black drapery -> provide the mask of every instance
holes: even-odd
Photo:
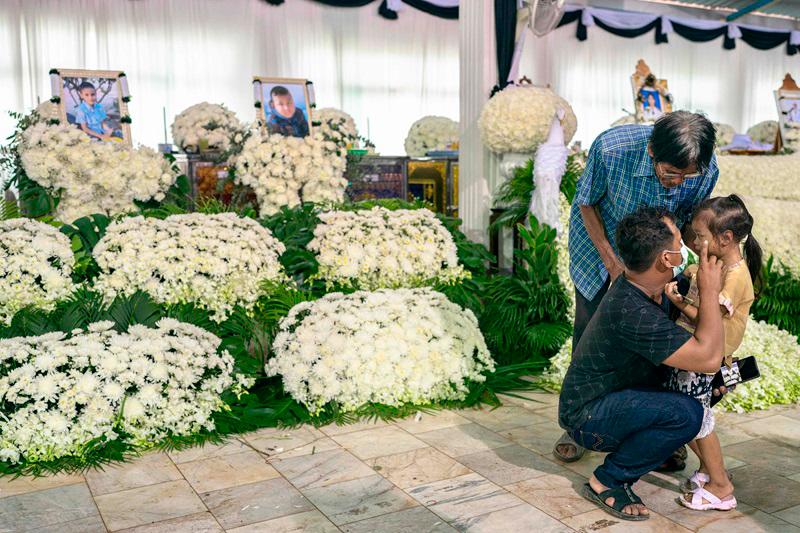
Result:
[[[741,40],[753,47],[762,50],[769,50],[785,44],[787,55],[794,55],[800,52],[800,46],[792,45],[790,39],[791,35],[790,31],[770,31],[754,29],[738,26],[741,33]],[[674,33],[688,40],[695,42],[707,42],[723,36],[723,48],[727,50],[736,49],[736,40],[728,37],[728,27],[724,26],[714,29],[698,29],[673,21],[672,26]],[[625,38],[632,38],[641,36],[655,30],[655,40],[657,44],[668,43],[668,35],[663,33],[661,17],[650,23],[637,28],[621,29],[611,27],[595,17],[594,22],[596,26],[610,33]],[[565,12],[558,25],[559,28],[576,22],[576,38],[580,41],[585,41],[588,37],[587,28],[582,21],[583,9]]]
[[[376,1],[381,1],[378,10],[379,14],[385,18],[393,20],[398,18],[397,12],[389,9],[386,0],[313,0],[329,6],[352,8],[363,7]],[[423,0],[403,0],[406,5],[438,17],[448,19],[458,19],[458,7],[442,7]],[[277,6],[283,4],[286,0],[264,0],[269,4]]]
[[[498,73],[498,81],[492,91],[492,95],[501,90],[509,83],[507,80],[512,67],[513,58],[515,47],[515,40],[517,13],[517,4],[516,0],[494,0],[495,14],[495,24],[496,54]]]

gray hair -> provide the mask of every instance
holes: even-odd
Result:
[[[713,156],[716,140],[716,131],[714,126],[704,115],[685,111],[676,111],[661,116],[656,122],[649,143],[655,161],[667,163],[679,169],[684,169],[693,164],[697,167],[698,172],[704,172],[708,167]]]

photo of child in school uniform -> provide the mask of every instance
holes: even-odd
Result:
[[[119,90],[117,80],[113,78],[81,78],[63,77],[63,98],[68,123],[75,125],[93,139],[99,142],[123,142],[124,138],[120,122]]]
[[[305,86],[300,84],[293,84],[285,83],[281,84],[265,83],[262,85],[263,95],[263,105],[266,127],[270,133],[296,137],[306,137],[310,131],[306,98]]]

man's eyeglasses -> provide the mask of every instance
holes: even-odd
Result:
[[[692,173],[684,174],[680,173],[668,172],[661,170],[661,178],[666,180],[689,179],[697,178],[702,176],[702,173]],[[656,167],[662,164],[657,162]]]

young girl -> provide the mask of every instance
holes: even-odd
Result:
[[[760,246],[752,235],[753,219],[740,197],[732,195],[704,200],[695,210],[691,225],[695,235],[694,248],[699,249],[702,241],[708,241],[708,251],[724,263],[725,276],[719,302],[723,318],[725,340],[724,359],[720,364],[731,364],[733,354],[742,341],[751,305],[755,297],[754,288],[761,285],[762,253]],[[705,407],[704,419],[700,432],[690,446],[700,460],[700,467],[682,487],[688,494],[678,501],[686,507],[697,510],[732,510],[738,503],[733,495],[734,487],[725,468],[719,439],[714,432],[714,417],[710,405],[713,375],[671,369],[667,385],[668,389],[686,393],[696,397]],[[698,313],[699,296],[693,270],[687,269],[686,275],[691,278],[690,290],[684,298],[678,293],[675,281],[666,286],[666,295],[682,311],[677,323],[693,332]]]

